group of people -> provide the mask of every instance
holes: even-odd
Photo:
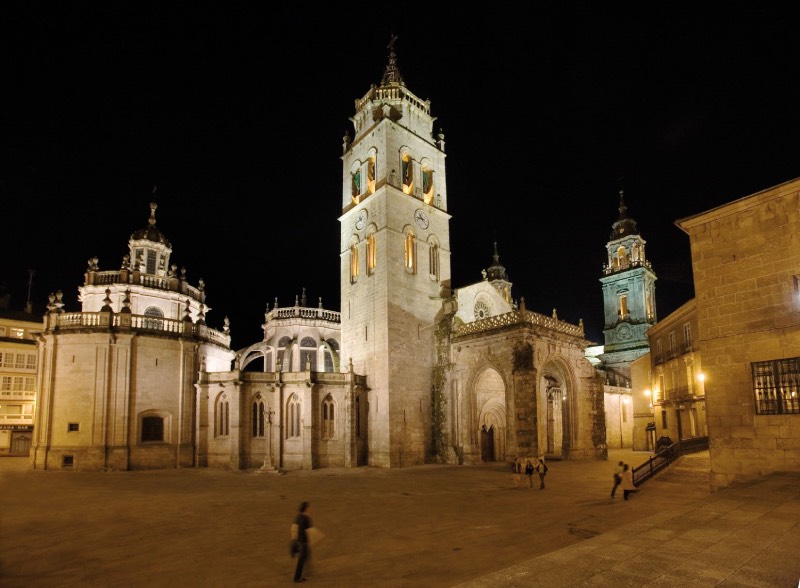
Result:
[[[528,459],[524,467],[524,472],[529,481],[529,487],[533,489],[533,476],[534,472],[538,473],[540,481],[540,490],[545,489],[545,479],[548,469],[543,457],[539,457],[535,466]],[[512,464],[512,469],[515,489],[521,487],[522,462],[521,458],[516,458]]]
[[[624,463],[623,461],[619,461],[617,465],[615,466],[613,474],[613,481],[614,481],[611,492],[611,497],[614,498],[618,487],[622,489],[624,500],[628,500],[631,493],[638,491],[633,482],[633,473],[628,464]]]

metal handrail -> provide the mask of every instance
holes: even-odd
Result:
[[[707,436],[680,441],[664,446],[656,452],[656,454],[648,459],[648,461],[633,468],[632,473],[634,486],[638,486],[651,478],[657,473],[666,468],[680,457],[684,455],[701,451],[707,450],[709,446]]]

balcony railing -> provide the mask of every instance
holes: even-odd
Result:
[[[124,270],[98,271],[91,270],[86,273],[86,285],[106,286],[114,284],[139,285],[153,289],[178,292],[200,302],[205,302],[205,293],[198,288],[190,285],[185,278],[174,276],[161,276],[123,269]]]
[[[230,348],[230,335],[211,328],[204,324],[199,324],[188,321],[124,313],[102,312],[85,312],[57,313],[53,312],[45,315],[45,332],[60,331],[71,331],[93,329],[130,329],[136,331],[194,337]]]

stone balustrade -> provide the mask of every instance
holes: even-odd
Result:
[[[459,336],[484,332],[505,327],[529,324],[549,329],[577,337],[584,337],[584,330],[583,325],[574,325],[549,316],[525,310],[518,310],[459,325],[454,330],[454,335]]]
[[[45,316],[45,331],[50,332],[56,330],[63,331],[94,329],[129,329],[142,332],[161,333],[190,337],[195,337],[230,349],[230,335],[211,328],[204,324],[199,324],[188,321],[123,313],[101,312],[66,312],[62,313],[52,312]]]

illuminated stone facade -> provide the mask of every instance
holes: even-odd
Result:
[[[675,222],[689,236],[694,280],[698,331],[696,341],[702,357],[711,464],[711,484],[714,490],[777,471],[800,471],[800,292],[800,248],[797,238],[800,230],[800,179],[796,179]]]

